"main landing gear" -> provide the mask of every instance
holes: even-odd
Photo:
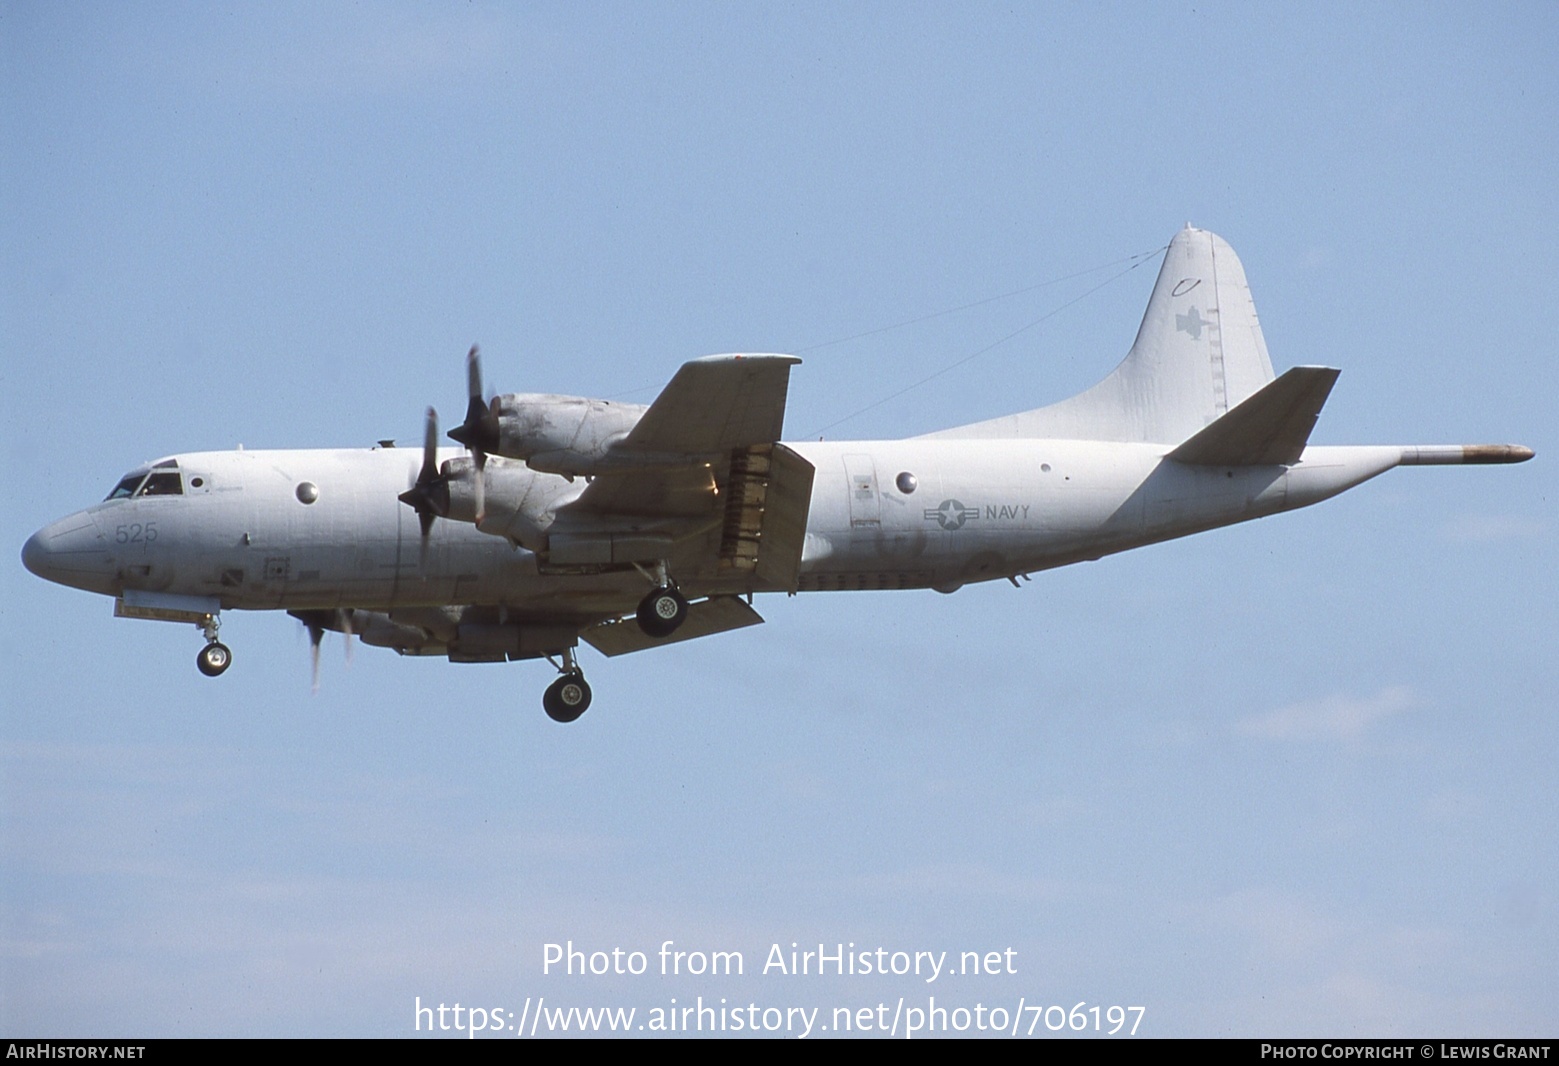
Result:
[[[200,672],[207,677],[217,677],[226,671],[231,664],[232,654],[228,647],[217,640],[217,635],[220,624],[217,615],[207,615],[202,625],[203,633],[207,641],[205,647],[197,654],[196,665]]]
[[[641,570],[656,586],[639,604],[636,611],[636,621],[642,632],[651,637],[659,639],[670,636],[686,619],[689,607],[688,602],[667,574],[666,564],[662,561],[655,565],[653,572]]]
[[[578,665],[574,649],[563,649],[559,678],[546,689],[543,698],[543,707],[550,719],[560,723],[569,723],[578,719],[590,706],[592,695],[591,690]]]
[[[646,635],[656,638],[663,638],[672,634],[686,618],[690,605],[674,585],[662,585],[652,590],[639,604],[636,613],[637,624]]]

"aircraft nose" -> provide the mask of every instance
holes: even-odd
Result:
[[[47,540],[44,536],[44,531],[40,530],[27,539],[23,547],[21,556],[24,566],[31,572],[40,577],[48,577],[46,570],[49,551]]]
[[[34,574],[49,581],[95,591],[112,577],[112,559],[108,547],[91,515],[81,512],[39,529],[24,543],[21,554],[23,565]]]

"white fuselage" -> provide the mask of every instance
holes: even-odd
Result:
[[[416,514],[396,498],[416,478],[421,453],[409,449],[244,451],[176,455],[183,494],[107,500],[38,531],[23,553],[31,569],[62,583],[117,597],[127,590],[217,598],[224,609],[394,608],[474,604],[502,606],[518,614],[593,621],[630,612],[645,588],[636,572],[545,574],[534,554],[466,523],[439,520],[424,547]],[[1165,459],[1165,445],[1055,440],[919,440],[802,443],[787,445],[815,467],[799,590],[933,587],[948,592],[963,584],[1046,569],[1314,503],[1398,465],[1403,451],[1395,447],[1310,447],[1296,466],[1196,467]],[[769,590],[749,578],[683,582],[689,595]]]

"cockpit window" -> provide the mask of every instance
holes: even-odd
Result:
[[[183,495],[183,490],[180,473],[170,472],[154,471],[148,478],[137,494],[139,496],[170,495]]]
[[[182,475],[178,472],[176,462],[170,460],[158,464],[149,471],[144,469],[130,473],[123,478],[105,499],[110,500],[151,496],[183,495]]]
[[[147,475],[147,471],[141,470],[125,476],[115,487],[105,499],[110,500],[126,498],[133,496],[140,485]]]

